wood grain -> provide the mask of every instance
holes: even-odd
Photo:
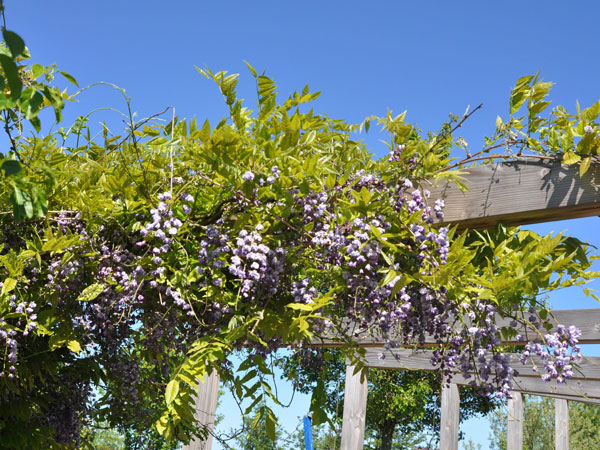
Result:
[[[454,182],[444,182],[437,185],[425,183],[424,187],[430,186],[431,201],[439,198],[444,199],[446,205],[444,219],[439,225],[457,225],[461,229],[476,229],[493,227],[501,222],[507,225],[512,226],[600,215],[600,167],[594,163],[583,177],[579,177],[579,165],[566,166],[557,162],[539,161],[516,161],[475,167],[461,170],[463,179],[470,191],[463,193]]]
[[[514,391],[529,394],[569,399],[589,403],[600,404],[600,383],[595,379],[585,379],[581,373],[574,375],[579,378],[570,379],[564,384],[559,384],[555,381],[545,382],[533,371],[526,372],[526,376],[520,375],[514,378]],[[397,359],[388,352],[386,359],[381,359],[377,356],[381,353],[381,349],[368,348],[365,355],[367,367],[381,369],[438,371],[436,367],[432,366],[430,361],[431,351],[421,351],[414,353],[409,349],[393,350],[394,353],[400,352]],[[466,377],[460,373],[455,373],[452,378],[452,382],[461,385],[468,385],[477,380],[475,376]],[[600,358],[589,358],[588,364],[596,370]]]
[[[200,381],[195,398],[195,411],[194,416],[198,424],[207,426],[208,432],[207,440],[196,439],[183,447],[183,450],[210,450],[212,446],[212,435],[216,412],[219,384],[219,377],[218,372],[214,371],[202,381]]]
[[[561,324],[567,326],[574,325],[581,330],[580,344],[600,344],[600,308],[592,308],[590,309],[553,310],[549,319],[551,323],[556,325]],[[332,331],[329,337],[312,339],[310,345],[314,347],[337,347],[342,345],[341,334],[352,338],[352,340],[362,347],[382,347],[387,340],[381,336],[374,335],[371,328],[349,320],[341,324],[341,332],[336,333]],[[521,325],[514,330],[523,335],[529,337],[538,336],[532,328],[526,329]],[[502,318],[498,316],[495,323],[500,327],[510,327],[511,319]],[[501,340],[504,345],[521,345],[524,343],[517,341],[515,337]],[[436,345],[436,340],[430,337],[426,337],[425,345]],[[392,333],[392,341],[396,339]]]
[[[434,351],[428,350],[396,349],[388,350],[373,348],[367,349],[365,358],[368,366],[381,369],[397,369],[437,371],[439,367],[431,365],[431,359]],[[544,371],[544,362],[538,357],[534,357],[528,360],[526,364],[521,364],[520,359],[521,355],[516,353],[507,354],[512,368],[518,371],[520,377],[526,377],[539,378]],[[578,362],[574,366],[572,379],[584,379],[590,381],[600,381],[600,357],[585,357]],[[384,355],[382,360],[379,355]]]
[[[365,428],[368,385],[366,377],[361,380],[361,372],[354,374],[355,366],[347,365],[346,372],[343,417],[341,441],[341,450],[363,450]]]
[[[460,403],[459,389],[456,383],[444,383],[442,387],[441,400],[441,413],[440,436],[440,450],[458,450],[459,425]]]
[[[555,399],[555,450],[569,450],[569,422],[568,401],[563,399]]]
[[[521,393],[514,392],[511,394],[512,398],[508,400],[508,415],[507,419],[508,423],[507,428],[507,450],[522,450],[523,440],[523,419],[524,407]]]

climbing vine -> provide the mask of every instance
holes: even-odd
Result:
[[[320,364],[318,353],[306,353],[305,347],[323,338],[336,340],[344,352],[361,367],[361,354],[346,326],[350,320],[366,326],[390,348],[422,345],[429,335],[437,342],[433,363],[446,375],[476,370],[483,395],[508,395],[518,367],[511,367],[501,347],[501,337],[515,336],[518,323],[532,331],[517,338],[524,342],[523,364],[535,353],[545,358],[544,378],[563,383],[571,374],[573,362],[579,357],[578,330],[568,324],[553,328],[543,294],[594,278],[588,246],[576,239],[502,227],[487,231],[461,232],[438,225],[449,205],[431,196],[424,180],[460,182],[460,172],[448,170],[474,162],[488,163],[509,158],[561,158],[586,170],[599,146],[597,119],[600,103],[570,116],[562,106],[542,118],[550,85],[533,76],[519,80],[511,96],[511,117],[498,120],[482,151],[472,152],[456,132],[472,113],[453,118],[438,131],[424,135],[402,115],[375,120],[390,134],[389,155],[377,161],[354,136],[375,119],[354,126],[308,109],[318,95],[307,87],[280,101],[274,81],[248,66],[257,86],[257,109],[247,109],[236,94],[237,75],[199,70],[219,88],[231,114],[216,125],[177,118],[133,120],[122,134],[92,138],[85,116],[57,133],[41,137],[38,112],[52,106],[58,119],[69,95],[52,86],[57,72],[76,84],[73,77],[54,68],[26,64],[29,53],[20,37],[4,29],[5,46],[0,47],[0,108],[10,147],[0,161],[0,441],[5,448],[66,448],[80,445],[82,429],[92,421],[139,432],[150,429],[168,441],[184,441],[206,432],[193,421],[193,394],[201,378],[214,369],[231,385],[239,398],[249,399],[273,434],[275,417],[263,399],[278,400],[271,387],[269,353],[290,347],[306,365]],[[247,359],[236,369],[231,363],[231,355],[244,349]],[[512,327],[497,327],[496,317],[511,317]],[[526,119],[515,116],[526,105]],[[28,121],[35,133],[23,133]],[[312,408],[319,409],[319,389]]]

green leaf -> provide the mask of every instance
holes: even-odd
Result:
[[[4,160],[0,166],[0,170],[4,171],[5,176],[12,176],[20,172],[22,168],[20,163],[18,161],[14,160]]]
[[[294,310],[311,311],[315,308],[311,305],[307,304],[295,303],[291,303],[286,305],[286,307]]]
[[[80,344],[77,340],[69,340],[67,343],[67,348],[73,352],[77,354],[79,354],[82,350],[82,348]]]
[[[586,173],[589,168],[591,164],[591,156],[588,156],[581,161],[579,173],[581,177],[582,176]]]
[[[16,280],[12,278],[6,278],[3,283],[1,293],[3,295],[14,290],[17,284],[17,280]]]
[[[3,29],[2,34],[5,41],[12,54],[13,58],[16,58],[24,53],[25,49],[25,44],[23,40],[20,36],[13,32],[5,29]]]
[[[29,119],[31,124],[38,133],[41,131],[41,122],[39,118],[37,117],[31,117],[33,118]]]
[[[43,103],[43,97],[40,92],[36,91],[31,98],[27,106],[26,113],[26,119],[30,120],[38,115],[39,112]]]
[[[95,299],[102,293],[104,289],[104,285],[100,283],[94,283],[83,290],[78,297],[77,301],[87,302]]]
[[[34,64],[29,68],[32,72],[33,78],[36,79],[40,76],[46,73],[47,71],[45,67],[39,64]]]
[[[255,78],[257,77],[257,73],[255,69],[246,61],[244,59],[244,62]]]
[[[600,100],[599,100],[590,107],[585,109],[581,112],[581,120],[590,122],[595,120],[598,116],[600,113]]]
[[[273,418],[272,413],[270,410],[265,419],[265,422],[267,433],[269,437],[272,441],[275,441],[276,437],[276,430],[275,432],[276,421],[274,417]]]
[[[173,402],[177,395],[180,387],[179,383],[180,382],[176,379],[170,381],[167,385],[165,393],[165,398],[167,405],[169,405]]]
[[[20,78],[18,69],[16,63],[9,57],[5,55],[0,54],[0,65],[4,71],[11,91],[11,98],[16,100],[20,96],[22,89],[22,82]]]
[[[570,165],[578,162],[581,160],[581,156],[580,156],[573,152],[568,152],[568,151],[564,153],[563,160],[562,160],[564,164]]]
[[[53,108],[55,112],[56,121],[59,122],[62,120],[62,110],[64,106],[64,101],[58,89],[49,87],[50,86],[43,86],[43,92],[44,96],[48,99]]]
[[[390,270],[386,275],[380,284],[380,286],[386,286],[392,282],[394,280],[400,275],[399,273],[393,270]]]
[[[79,87],[78,83],[74,77],[70,74],[66,72],[62,71],[59,71],[60,74],[68,81],[78,87]]]

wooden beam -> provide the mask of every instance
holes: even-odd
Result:
[[[457,384],[444,382],[442,386],[441,401],[441,413],[440,436],[440,450],[458,450],[459,424],[460,402],[459,389]]]
[[[597,380],[577,379],[572,379],[563,384],[559,384],[555,381],[545,382],[537,375],[535,376],[518,376],[513,379],[514,384],[513,391],[535,395],[561,398],[588,403],[600,404],[600,384]],[[382,349],[368,348],[365,355],[367,367],[382,369],[438,371],[437,367],[432,366],[428,357],[419,352],[411,356],[408,350],[402,350],[401,356],[397,359],[389,355],[384,359],[378,359]],[[461,373],[455,373],[452,378],[452,382],[461,385],[469,385],[477,379],[474,375],[467,377]]]
[[[508,414],[507,421],[508,419],[507,434],[507,450],[522,450],[523,442],[523,414],[524,410],[522,394],[518,392],[512,392],[511,397],[508,401]]]
[[[556,310],[551,311],[551,323],[560,324],[567,326],[576,325],[581,331],[580,344],[600,344],[600,308],[592,308],[590,309]],[[369,326],[362,326],[355,322],[348,321],[342,325],[343,334],[350,337],[362,347],[381,347],[387,342],[384,338],[373,334]],[[310,345],[316,347],[336,347],[341,345],[338,337],[333,332],[331,337],[313,340]],[[521,326],[515,331],[526,336],[537,337],[537,334],[531,329],[527,330]],[[502,318],[498,316],[495,321],[499,327],[510,326],[511,319]],[[523,342],[517,341],[515,337],[501,341],[506,345],[523,345]],[[437,342],[431,337],[426,337],[425,345],[433,345]],[[392,341],[394,337],[392,333]]]
[[[368,389],[366,374],[354,373],[356,367],[351,365],[347,365],[345,383],[344,404],[341,443],[340,450],[363,450],[366,416],[366,409]]]
[[[569,422],[568,401],[561,399],[555,399],[555,450],[569,450]]]
[[[216,412],[219,384],[219,374],[214,370],[210,375],[208,375],[200,382],[197,390],[197,394],[194,400],[196,409],[194,416],[198,423],[207,427],[208,435],[205,440],[196,439],[189,444],[183,447],[183,450],[210,450],[212,446],[212,435]]]
[[[600,176],[600,167],[594,163],[583,177],[579,177],[579,165],[566,166],[556,162],[536,160],[537,161],[516,161],[475,167],[461,170],[461,176],[469,191],[463,194],[454,182],[445,182],[429,188],[431,201],[439,198],[444,199],[446,205],[444,219],[441,225],[457,225],[462,229],[476,229],[492,227],[501,222],[511,226],[600,215],[600,193],[598,187]]]
[[[365,357],[368,367],[380,368],[435,371],[439,367],[431,365],[431,359],[433,356],[433,350],[427,350],[398,349],[388,350],[373,348],[368,348]],[[585,357],[574,366],[572,380],[600,381],[600,357]],[[542,358],[534,357],[524,366],[520,361],[520,354],[516,353],[509,353],[505,355],[508,357],[512,367],[518,371],[520,377],[531,377],[536,379],[540,378],[544,364]],[[381,354],[386,358],[380,359]],[[531,364],[532,360],[537,369]]]

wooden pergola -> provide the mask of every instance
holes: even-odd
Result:
[[[457,225],[461,229],[479,229],[492,227],[500,223],[513,226],[600,215],[600,167],[593,166],[581,177],[578,166],[566,166],[556,162],[526,160],[501,163],[462,170],[461,178],[470,190],[462,193],[454,183],[428,187],[432,199],[443,198],[447,206],[443,225]],[[522,393],[553,397],[556,405],[556,450],[568,450],[568,400],[600,405],[600,358],[586,358],[576,366],[573,378],[562,384],[544,382],[533,366],[521,366],[518,362],[519,354],[510,354],[511,359],[518,365],[519,375],[513,379],[515,387],[508,405],[508,450],[521,450],[523,433],[523,408]],[[341,450],[363,450],[367,393],[367,377],[353,366],[347,365],[341,445]],[[431,365],[431,350],[395,349],[391,352],[384,349],[384,342],[370,336],[367,331],[356,328],[352,335],[359,345],[366,348],[366,367],[380,369],[433,371],[437,369]],[[449,383],[443,382],[441,401],[440,450],[458,450],[460,396],[459,387],[475,379],[456,372]],[[552,313],[556,324],[575,325],[581,330],[580,344],[600,344],[600,309],[558,310]],[[219,379],[215,372],[199,385],[196,417],[199,423],[211,426],[214,421]],[[212,439],[210,435],[206,441],[194,441],[183,450],[210,450]],[[505,340],[504,345],[516,345],[517,341]],[[314,344],[319,346],[331,344],[322,341]],[[387,358],[381,359],[378,355],[388,352]]]

